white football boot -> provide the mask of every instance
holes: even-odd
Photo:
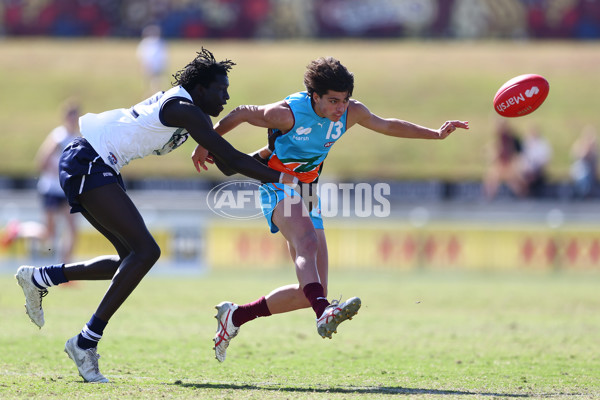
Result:
[[[338,300],[333,300],[329,306],[324,311],[320,318],[317,319],[317,332],[324,338],[326,337],[331,339],[333,333],[337,333],[337,328],[339,324],[346,320],[351,320],[357,313],[361,306],[361,300],[357,297],[352,297],[340,305]]]
[[[64,351],[75,363],[80,375],[86,382],[93,383],[107,383],[110,381],[100,373],[98,363],[99,355],[96,348],[84,349],[80,348],[77,344],[78,334],[66,342]]]
[[[213,340],[216,359],[220,362],[224,362],[226,357],[226,351],[229,345],[229,343],[238,333],[240,328],[233,325],[232,318],[233,313],[239,306],[230,302],[223,302],[215,306],[217,313],[215,316],[218,322],[217,330]]]
[[[25,304],[26,312],[32,322],[38,326],[41,329],[45,322],[44,317],[44,313],[42,307],[42,298],[48,294],[47,289],[40,289],[33,283],[32,276],[36,267],[28,266],[20,266],[15,276],[24,293],[26,302]]]

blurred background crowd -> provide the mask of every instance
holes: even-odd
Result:
[[[445,38],[563,38],[600,39],[600,2],[593,0],[301,0],[209,0],[203,1],[175,0],[4,0],[0,4],[0,33],[9,36],[44,35],[67,37],[79,36],[130,37],[139,36],[143,28],[150,24],[159,24],[165,38],[311,38],[364,37],[378,38],[393,37]]]

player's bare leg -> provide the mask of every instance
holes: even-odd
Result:
[[[109,240],[116,250],[118,255],[108,255],[100,256],[82,263],[71,263],[65,265],[65,275],[70,281],[87,280],[111,280],[118,270],[121,264],[121,260],[125,259],[129,255],[130,251],[121,241],[116,235],[102,225],[86,211],[82,211],[82,214],[90,224],[106,238]]]
[[[120,240],[123,246],[129,250],[128,254],[122,259],[117,271],[112,278],[112,282],[100,303],[95,313],[98,317],[107,322],[135,288],[158,259],[160,255],[160,250],[147,228],[138,210],[128,196],[117,184],[103,186],[85,193],[81,194],[81,202],[91,217]]]
[[[226,351],[230,342],[238,333],[241,325],[258,317],[287,312],[312,306],[317,317],[317,329],[320,336],[331,338],[331,334],[336,332],[337,326],[342,322],[353,317],[360,306],[360,299],[354,297],[341,305],[335,300],[330,304],[326,298],[328,275],[328,255],[324,229],[315,229],[303,203],[287,204],[296,208],[286,210],[282,200],[275,209],[272,218],[288,242],[289,251],[295,266],[299,283],[280,287],[252,303],[240,306],[230,302],[224,302],[216,306],[218,326],[214,341],[215,356],[222,363],[226,357]],[[318,298],[312,291],[313,302],[309,300],[311,293],[305,289],[308,284],[322,293]],[[320,303],[315,307],[315,296]]]
[[[361,305],[360,298],[354,297],[340,304],[336,301],[329,303],[325,297],[325,292],[320,280],[317,264],[317,255],[319,247],[319,240],[317,234],[303,202],[295,202],[294,198],[288,197],[279,203],[273,212],[272,219],[288,242],[289,246],[295,251],[291,254],[295,255],[294,261],[299,284],[317,317],[317,329],[320,336],[331,338],[333,333],[337,333],[337,328],[340,323],[353,317],[358,311]]]
[[[99,260],[88,267],[72,266],[67,272],[71,278],[89,277],[94,275],[102,280],[112,274],[111,284],[92,317],[79,334],[68,340],[65,346],[65,351],[76,365],[81,376],[88,382],[107,382],[108,380],[99,372],[98,363],[97,345],[109,320],[135,288],[158,259],[160,255],[160,250],[147,228],[138,210],[122,188],[117,184],[109,184],[83,193],[79,199],[86,212],[84,216],[113,243],[119,252],[118,266],[115,258]]]
[[[129,251],[120,242],[116,237],[93,219],[86,212],[82,212],[83,216],[114,245],[119,255],[110,255],[97,257],[87,261],[65,264],[61,267],[62,271],[62,278],[55,269],[61,265],[40,267],[24,266],[19,268],[16,277],[25,294],[26,302],[25,307],[30,318],[40,329],[44,324],[44,314],[42,306],[42,298],[48,294],[49,287],[66,283],[83,280],[111,280],[120,266],[121,259],[128,255]]]
[[[303,291],[298,283],[280,287],[274,290],[266,296],[267,305],[272,314],[279,314],[305,308],[309,308],[311,306]],[[325,233],[323,229],[316,229],[318,241],[317,260],[317,268],[320,280],[324,290],[324,295],[327,296],[328,276],[328,253]],[[294,248],[288,243],[289,250],[292,260],[296,260],[296,253]]]
[[[278,203],[273,212],[271,217],[273,222],[278,228],[287,241],[291,249],[290,253],[294,256],[293,261],[295,266],[296,274],[300,287],[304,288],[308,284],[317,282],[321,283],[317,266],[318,238],[316,231],[310,218],[303,202],[291,197],[287,197]]]

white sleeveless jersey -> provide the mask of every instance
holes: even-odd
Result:
[[[81,117],[79,121],[81,134],[101,157],[107,165],[110,165],[118,174],[122,167],[128,164],[131,160],[144,157],[152,154],[161,155],[168,153],[182,144],[187,140],[189,133],[183,128],[166,126],[160,119],[160,113],[165,103],[170,100],[177,99],[192,102],[191,96],[182,86],[176,86],[165,92],[160,92],[128,109],[116,109],[97,114],[88,113]]]

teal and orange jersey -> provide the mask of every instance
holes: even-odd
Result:
[[[347,110],[339,121],[335,122],[317,115],[311,106],[311,99],[307,92],[298,92],[285,98],[285,101],[289,106],[294,116],[294,125],[289,132],[273,131],[276,136],[273,152],[268,161],[268,166],[276,170],[294,175],[301,181],[305,183],[315,182],[319,176],[324,161],[331,147],[346,131]]]

